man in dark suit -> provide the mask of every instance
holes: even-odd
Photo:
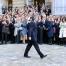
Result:
[[[39,22],[37,22],[37,39],[38,37],[37,42],[41,44],[43,43],[43,28],[44,30],[43,26],[44,26],[43,22],[42,18],[43,20],[43,16],[41,16],[41,21]]]
[[[34,21],[34,17],[31,17],[31,21],[32,22],[28,23],[27,27],[28,31],[27,35],[28,37],[28,44],[25,51],[24,56],[25,57],[30,58],[28,55],[28,53],[30,49],[32,46],[33,45],[40,56],[40,58],[43,58],[47,56],[48,55],[43,55],[41,52],[37,43],[37,26],[35,22]]]
[[[54,33],[54,28],[53,21],[47,20],[46,19],[45,26],[47,29],[48,41],[49,44],[52,44]]]

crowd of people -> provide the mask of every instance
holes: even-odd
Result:
[[[59,43],[61,39],[62,41],[63,41],[66,37],[66,17],[64,16],[57,16],[51,15],[51,10],[49,8],[45,9],[45,7],[41,7],[39,11],[39,8],[32,5],[30,6],[25,5],[23,8],[16,8],[12,11],[10,10],[3,13],[5,14],[0,15],[0,41],[2,45],[5,41],[5,43],[6,45],[9,40],[11,44],[12,43],[21,43],[19,42],[26,43],[27,41],[27,28],[28,30],[27,26],[29,22],[30,24],[32,18],[34,21],[37,25],[37,42],[40,43],[49,43],[50,44],[55,43]],[[64,39],[62,40],[63,37]]]

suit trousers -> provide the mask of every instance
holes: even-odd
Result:
[[[30,40],[29,39],[28,44],[25,51],[24,55],[27,55],[28,57],[28,53],[32,46],[33,45],[37,52],[40,56],[40,57],[44,56],[40,50],[38,45],[36,41],[34,40]]]

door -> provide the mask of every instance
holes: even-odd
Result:
[[[34,4],[35,6],[38,5],[43,6],[41,5],[45,4],[45,0],[34,0]]]
[[[8,10],[12,10],[12,0],[8,0]]]

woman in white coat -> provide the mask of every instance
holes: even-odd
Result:
[[[64,18],[60,23],[60,26],[59,24],[60,29],[59,38],[66,38],[66,22]]]
[[[16,14],[15,22],[14,26],[15,26],[14,34],[15,38],[15,42],[18,43],[19,43],[19,31],[21,28],[21,18],[17,15]]]

